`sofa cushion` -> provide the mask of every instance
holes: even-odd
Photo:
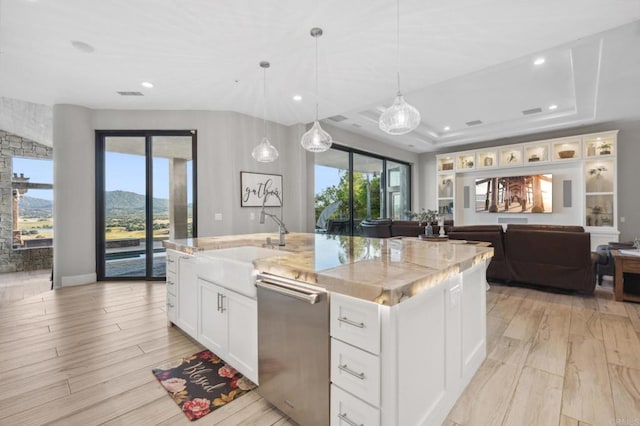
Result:
[[[533,230],[550,231],[573,232],[584,232],[584,228],[582,226],[568,225],[559,225],[537,224],[509,224],[506,231],[513,230],[519,230],[517,229],[526,230]]]
[[[505,234],[505,248],[507,253],[508,263],[514,280],[520,282],[581,291],[592,292],[595,286],[595,263],[590,251],[590,233],[570,231],[572,232],[516,228],[510,226]]]

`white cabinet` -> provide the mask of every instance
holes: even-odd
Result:
[[[224,288],[200,278],[198,279],[199,303],[198,307],[199,325],[197,339],[210,350],[225,360],[223,353],[227,345],[227,315],[221,308]]]
[[[258,384],[257,331],[257,300],[236,293],[217,284],[198,277],[198,327],[197,340],[252,381]]]
[[[194,257],[186,254],[180,253],[177,259],[177,265],[176,314],[175,324],[192,337],[197,339],[197,322],[198,318],[196,309],[197,305],[197,277]]]
[[[441,424],[472,377],[486,357],[486,317],[485,312],[486,272],[487,262],[482,262],[394,306],[386,306],[338,294],[331,294],[331,425],[430,425]]]

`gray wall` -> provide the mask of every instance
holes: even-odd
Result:
[[[258,224],[259,208],[240,208],[240,171],[281,174],[283,178],[284,202],[284,219],[290,232],[312,232],[314,228],[313,201],[313,155],[303,150],[299,142],[305,128],[302,124],[288,127],[272,123],[268,124],[270,140],[281,152],[278,161],[268,164],[254,162],[251,152],[262,136],[262,120],[234,112],[93,110],[71,105],[55,105],[54,110],[54,126],[56,205],[55,209],[56,245],[54,256],[56,286],[87,283],[95,280],[95,130],[125,130],[194,129],[198,131],[197,173],[198,185],[198,236],[209,236],[278,231],[274,223]],[[339,129],[331,128],[332,136],[342,144],[405,161],[417,163],[417,156],[355,135]],[[214,221],[214,213],[222,213],[222,221]]]
[[[420,194],[430,207],[435,209],[437,197],[434,180],[436,172],[435,155],[448,152],[462,151],[468,149],[473,149],[542,140],[618,129],[618,222],[621,241],[630,240],[640,235],[640,193],[637,187],[640,181],[638,177],[640,157],[640,120],[603,123],[596,125],[578,127],[570,129],[535,134],[511,138],[498,139],[462,146],[458,146],[433,153],[421,154],[418,161]],[[622,217],[626,218],[624,223],[619,219]]]

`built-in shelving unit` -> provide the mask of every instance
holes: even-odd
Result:
[[[479,177],[489,173],[543,165],[553,171],[553,164],[581,168],[582,181],[572,186],[580,192],[581,205],[570,207],[581,209],[582,224],[592,235],[592,246],[618,240],[617,207],[617,130],[612,131],[510,145],[468,151],[449,153],[436,156],[437,170],[437,201],[439,214],[448,219],[455,219],[456,204],[463,195],[456,192],[456,179],[463,173],[473,173]],[[463,196],[473,198],[473,193]]]

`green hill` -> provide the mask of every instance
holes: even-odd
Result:
[[[144,213],[145,209],[145,196],[137,193],[116,190],[118,191],[107,191],[105,201],[106,217],[125,216]],[[20,215],[24,217],[36,218],[51,217],[53,202],[49,200],[31,197],[27,196],[20,198]],[[153,203],[153,210],[155,214],[168,214],[168,199],[154,198]]]

